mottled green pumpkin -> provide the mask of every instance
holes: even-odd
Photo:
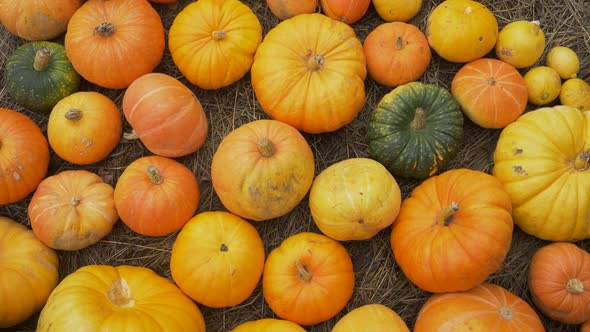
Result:
[[[452,158],[456,156],[463,137],[463,117],[459,105],[449,91],[441,87],[434,85],[423,84],[419,82],[413,82],[399,86],[383,97],[376,108],[372,113],[368,125],[368,136],[370,156],[384,165],[393,175],[408,178],[424,179],[435,174],[444,168]]]
[[[65,48],[59,44],[51,42],[42,41],[28,43],[21,46],[7,59],[5,73],[7,91],[20,106],[32,111],[44,113],[48,113],[59,100],[77,91],[81,81],[80,75],[74,69],[65,52]]]

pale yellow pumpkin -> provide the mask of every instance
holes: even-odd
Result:
[[[544,105],[552,102],[559,96],[561,89],[561,78],[555,70],[547,66],[537,66],[528,71],[524,76],[524,79],[526,83],[528,92],[528,102],[535,105]]]
[[[576,78],[580,68],[580,64],[579,59],[576,53],[570,48],[562,46],[556,46],[551,49],[548,53],[546,57],[546,64],[557,72],[562,79]]]
[[[369,304],[357,308],[349,312],[336,323],[331,332],[355,332],[360,331],[383,332],[410,332],[406,324],[396,312],[382,304]]]
[[[417,15],[422,7],[422,0],[372,0],[372,3],[379,16],[385,21],[388,22],[398,21],[399,22],[407,22],[411,19]]]
[[[585,111],[590,110],[590,85],[585,81],[579,78],[573,78],[565,81],[562,85],[561,91],[559,96],[561,104],[568,106],[574,107],[581,111]]]
[[[305,332],[305,329],[304,329],[295,323],[285,320],[270,318],[261,319],[252,321],[248,321],[241,324],[232,329],[231,332]]]
[[[496,54],[500,60],[504,61],[512,65],[516,68],[525,68],[531,66],[537,62],[543,53],[545,46],[545,37],[539,21],[525,21],[521,20],[512,22],[506,25],[499,33],[495,48]]]

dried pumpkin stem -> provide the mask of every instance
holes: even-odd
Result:
[[[500,316],[507,320],[511,320],[513,317],[513,311],[509,307],[503,306],[499,309]]]
[[[33,68],[37,71],[45,71],[47,68],[51,59],[51,52],[48,48],[44,47],[42,47],[36,52],[33,64]]]
[[[226,36],[226,32],[223,30],[214,30],[212,33],[212,38],[215,40],[220,40],[225,38]]]
[[[396,50],[400,50],[403,49],[403,40],[401,36],[398,36],[396,40],[395,47]]]
[[[156,185],[160,185],[163,181],[163,178],[159,170],[154,166],[153,165],[149,165],[147,168],[147,172],[149,176],[152,183]]]
[[[81,110],[77,109],[71,109],[65,113],[64,117],[68,120],[75,122],[77,122],[83,117],[83,113]]]
[[[437,220],[437,224],[445,226],[447,226],[451,224],[453,220],[453,218],[455,214],[459,209],[459,203],[455,201],[452,202],[452,203],[441,211]]]
[[[321,55],[317,54],[312,57],[310,56],[307,61],[307,67],[309,71],[318,71],[322,69],[325,61],[325,58]]]
[[[588,151],[583,151],[579,153],[576,157],[574,161],[574,168],[579,171],[584,171],[590,169],[590,150],[586,150]]]
[[[275,153],[275,147],[273,143],[268,138],[264,137],[258,140],[257,145],[259,151],[263,157],[270,157],[274,155]]]
[[[115,25],[109,22],[103,22],[95,28],[95,32],[96,32],[103,37],[109,37],[113,35],[115,33],[116,29]]]
[[[220,249],[220,251],[225,252],[227,252],[229,249],[227,245],[225,244],[221,244]]]
[[[112,283],[107,293],[107,297],[113,304],[123,308],[127,308],[131,307],[135,305],[135,300],[131,296],[131,292],[129,287],[125,279],[119,278]]]
[[[426,120],[426,115],[425,111],[421,108],[417,108],[413,119],[410,124],[411,129],[420,130],[424,128]]]
[[[581,280],[580,280],[576,278],[571,278],[573,279],[569,279],[566,285],[566,290],[571,294],[580,294],[584,293],[585,289],[584,285]]]
[[[295,261],[295,266],[298,272],[298,276],[301,280],[305,282],[309,282],[311,281],[313,276],[306,265],[302,264],[298,261]]]
[[[531,33],[535,35],[536,36],[540,33],[541,29],[540,25],[540,21],[536,20],[534,21],[529,22],[532,23],[531,28]]]
[[[75,196],[71,198],[70,203],[71,205],[75,207],[78,206],[81,200],[77,197],[75,197]]]

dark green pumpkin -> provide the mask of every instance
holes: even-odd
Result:
[[[42,41],[28,43],[21,46],[6,60],[5,77],[7,91],[20,106],[32,111],[44,113],[50,112],[57,102],[63,98],[77,91],[81,81],[80,75],[74,69],[66,54],[65,49],[62,45],[51,42]]]
[[[371,157],[384,165],[393,175],[408,178],[424,179],[435,174],[445,167],[451,159],[456,156],[463,137],[463,117],[459,105],[449,91],[439,86],[423,84],[419,82],[412,82],[396,88],[382,98],[377,107],[372,113],[368,125],[368,149]]]

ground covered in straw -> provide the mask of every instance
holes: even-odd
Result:
[[[329,331],[337,319],[353,308],[370,303],[382,303],[396,311],[412,327],[419,309],[430,295],[409,282],[395,262],[389,244],[390,227],[368,241],[344,243],[353,259],[356,276],[356,285],[353,297],[345,309],[334,319],[310,328],[309,331]],[[268,118],[257,102],[250,84],[249,75],[229,87],[215,91],[204,91],[189,84],[175,67],[167,51],[164,58],[155,71],[167,73],[179,79],[193,90],[201,102],[207,114],[210,131],[205,145],[196,153],[179,159],[197,175],[200,184],[201,196],[198,212],[224,209],[211,186],[210,163],[217,146],[225,135],[242,124],[258,119]],[[590,83],[590,3],[586,0],[484,0],[484,4],[496,15],[500,28],[514,20],[540,20],[547,42],[546,52],[555,45],[569,46],[579,55],[582,70],[578,76]],[[170,252],[176,233],[166,237],[150,238],[139,236],[119,222],[109,236],[89,248],[74,252],[60,252],[60,278],[64,277],[82,266],[90,264],[133,265],[149,267],[161,275],[170,278],[169,260]],[[316,161],[316,174],[331,164],[349,158],[367,156],[366,125],[370,112],[390,89],[376,83],[369,78],[366,82],[366,105],[355,121],[334,133],[305,136],[313,150]],[[526,273],[531,256],[540,247],[546,243],[515,229],[511,250],[501,268],[487,280],[502,286],[531,303],[526,281]],[[500,130],[483,130],[467,120],[465,126],[465,141],[457,158],[447,168],[465,168],[491,172],[493,150]],[[139,142],[122,140],[115,151],[103,162],[86,167],[74,166],[52,155],[49,175],[68,169],[85,169],[98,173],[113,186],[126,166],[137,158],[151,154]],[[227,331],[244,321],[273,316],[258,287],[253,295],[241,305],[225,309],[211,309],[201,306],[209,331]],[[310,216],[308,205],[305,200],[289,214],[274,220],[255,224],[269,252],[290,235],[304,231],[319,232]],[[433,52],[432,62],[420,81],[449,88],[453,76],[461,66],[443,61]],[[267,8],[264,0],[243,0],[257,15],[266,33],[279,22]],[[3,71],[6,58],[25,41],[10,35],[4,28],[0,26],[0,70]],[[28,115],[46,132],[47,117],[32,113],[20,107],[6,94],[3,78],[0,82],[0,107],[16,109]],[[371,6],[366,16],[353,26],[362,42],[370,31],[383,22]],[[20,202],[0,207],[0,213],[29,226],[26,211],[30,197]],[[177,9],[163,5],[153,5],[160,13],[167,31],[178,12],[192,1],[181,0]],[[441,0],[425,0],[420,14],[410,21],[424,31],[427,15]],[[124,90],[106,90],[85,82],[81,89],[98,91],[110,97],[120,106]],[[541,315],[548,331],[576,331],[578,327],[561,325]],[[403,197],[407,197],[419,181],[398,179]],[[16,328],[20,331],[35,331],[36,317]],[[590,252],[590,239],[577,244]],[[539,63],[544,63],[544,54]],[[125,131],[131,128],[126,124]]]

